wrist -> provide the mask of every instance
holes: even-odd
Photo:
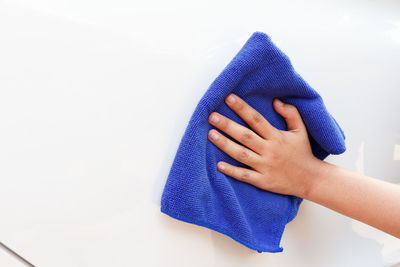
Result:
[[[311,200],[314,194],[315,189],[321,175],[321,173],[326,166],[326,164],[329,164],[315,157],[313,157],[305,164],[304,165],[304,169],[300,177],[302,186],[301,187],[302,189],[299,195],[299,197],[309,200]]]

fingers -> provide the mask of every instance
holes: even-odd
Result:
[[[275,99],[273,103],[275,109],[283,118],[284,116],[289,131],[306,131],[306,128],[304,124],[300,114],[295,106],[288,104],[284,103],[278,99]]]
[[[257,153],[261,154],[260,153],[262,150],[262,143],[264,139],[249,129],[218,113],[214,112],[210,114],[209,119],[210,124],[221,130],[236,140]]]
[[[225,99],[227,105],[245,121],[252,129],[262,137],[266,139],[270,138],[272,136],[276,133],[277,129],[270,124],[262,115],[240,98],[237,95],[231,94]]]
[[[234,142],[228,138],[221,134],[217,130],[213,129],[209,131],[208,137],[212,143],[222,150],[224,152],[236,160],[254,168],[258,166],[262,159],[261,156],[250,150]]]
[[[218,170],[225,174],[234,178],[240,181],[252,184],[253,185],[257,186],[261,179],[262,178],[260,173],[256,171],[250,169],[239,167],[220,161],[217,165]]]

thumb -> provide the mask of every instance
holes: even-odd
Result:
[[[273,104],[276,111],[278,113],[283,117],[284,117],[289,131],[306,131],[306,128],[300,114],[295,106],[288,104],[284,103],[278,99],[274,99],[274,100]]]

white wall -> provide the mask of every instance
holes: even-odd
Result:
[[[303,202],[297,218],[287,226],[282,242],[285,252],[278,254],[256,253],[215,232],[174,220],[159,212],[161,192],[178,145],[195,106],[213,80],[255,30],[264,31],[291,58],[296,69],[323,97],[328,108],[345,130],[348,150],[344,155],[328,158],[332,163],[392,182],[400,183],[400,155],[395,153],[395,146],[400,144],[400,3],[395,1],[196,1],[133,1],[123,0],[105,1],[83,0],[54,1],[46,0],[1,0],[0,8],[0,240],[37,266],[298,266],[400,266],[400,245],[398,240],[310,202]],[[11,266],[7,256],[0,258],[0,266]]]

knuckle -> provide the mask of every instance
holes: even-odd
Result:
[[[245,182],[249,182],[250,180],[250,175],[247,171],[243,171],[240,176],[240,180]]]
[[[237,176],[236,173],[235,168],[227,168],[225,171],[226,174],[232,177],[236,177]]]
[[[242,134],[239,141],[242,143],[247,143],[253,139],[253,138],[252,134],[251,134],[247,132],[246,132]]]
[[[286,107],[287,109],[292,111],[296,109],[295,108],[292,104],[286,104]]]
[[[220,135],[219,139],[218,137],[218,141],[219,147],[220,147],[225,149],[228,145],[228,141],[224,136]]]
[[[259,124],[263,122],[264,117],[260,114],[260,113],[256,112],[252,115],[252,119],[255,124]]]
[[[288,104],[287,108],[290,114],[291,113],[292,115],[296,115],[299,114],[297,108],[293,105]]]
[[[244,161],[248,159],[249,158],[249,154],[247,150],[248,149],[243,148],[239,151],[238,155],[238,159],[242,161]]]

